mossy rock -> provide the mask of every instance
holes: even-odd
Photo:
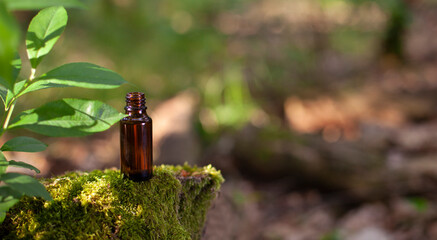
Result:
[[[138,183],[123,179],[118,170],[93,171],[88,173],[84,172],[71,172],[59,177],[42,180],[54,200],[49,202],[38,198],[23,197],[18,204],[11,209],[0,228],[0,239],[200,239],[207,210],[218,191],[223,180],[220,172],[210,166],[201,168],[186,166],[172,166],[164,165],[155,167],[154,176],[150,181]]]

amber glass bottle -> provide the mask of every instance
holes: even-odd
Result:
[[[153,173],[152,146],[152,119],[147,115],[146,111],[145,98],[144,93],[138,92],[131,92],[126,95],[126,104],[125,111],[128,115],[120,121],[120,138],[121,160],[121,171],[124,176],[134,181],[145,181],[151,178]]]

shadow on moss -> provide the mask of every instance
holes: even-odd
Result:
[[[224,180],[219,171],[209,166],[201,168],[187,166],[171,166],[163,165],[154,168],[154,176],[150,181],[138,183],[122,179],[119,170],[93,171],[89,173],[79,172],[71,172],[59,177],[42,180],[54,199],[51,203],[35,198],[25,197],[15,206],[10,210],[5,221],[0,227],[0,239],[15,239],[19,238],[28,239],[199,239],[203,228],[206,212]]]

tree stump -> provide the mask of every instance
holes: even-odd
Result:
[[[0,239],[137,239],[200,239],[207,211],[224,180],[220,172],[210,166],[201,168],[187,166],[174,166],[162,165],[154,168],[154,176],[150,181],[137,183],[123,178],[118,170],[112,170],[85,172],[71,172],[64,175],[42,180],[54,200],[49,202],[38,198],[24,197],[9,211],[5,220],[0,227]]]

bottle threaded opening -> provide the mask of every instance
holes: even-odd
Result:
[[[141,92],[130,92],[126,94],[126,105],[125,109],[128,110],[133,109],[131,110],[138,109],[146,109],[145,103],[146,101],[145,94]]]

